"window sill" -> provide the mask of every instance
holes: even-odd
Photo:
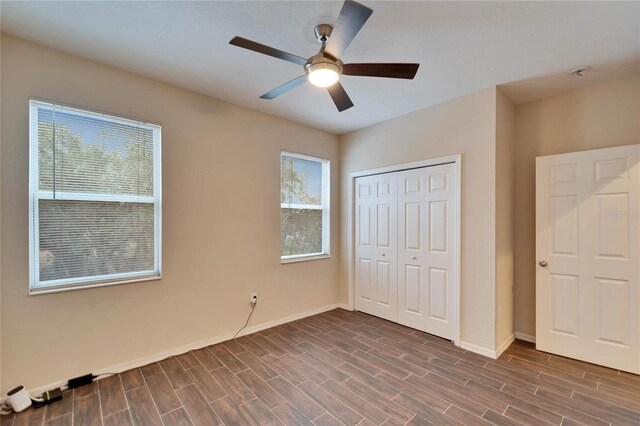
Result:
[[[317,260],[327,259],[331,258],[329,254],[321,254],[317,255],[313,255],[296,257],[286,258],[281,258],[281,264],[285,264],[301,262]]]
[[[84,284],[80,283],[70,284],[66,285],[34,287],[29,289],[29,295],[34,296],[46,294],[86,289],[127,284],[149,281],[158,281],[162,279],[162,275],[151,275],[153,276],[136,277],[128,278],[116,281],[99,282],[91,283],[89,282]]]

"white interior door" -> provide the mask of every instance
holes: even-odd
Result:
[[[356,179],[356,262],[355,266],[356,298],[356,309],[392,321],[397,321],[397,176],[393,174],[382,174]]]
[[[444,338],[454,339],[456,327],[455,317],[457,310],[455,306],[456,276],[455,227],[457,211],[456,194],[457,188],[455,164],[441,165],[406,171],[398,172],[398,251],[398,288],[399,292],[398,305],[398,322]]]
[[[640,374],[640,291],[639,287],[640,205],[640,145],[627,146],[542,157],[537,158],[536,173],[536,253],[538,262],[536,284],[536,345],[537,349]]]

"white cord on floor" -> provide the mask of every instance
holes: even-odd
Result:
[[[231,340],[233,340],[237,337],[240,332],[246,328],[253,313],[256,305],[257,305],[257,301],[254,303],[252,303],[252,307],[249,315],[243,327],[237,331]]]

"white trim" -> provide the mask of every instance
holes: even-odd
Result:
[[[281,257],[281,264],[285,264],[301,262],[308,261],[324,259],[329,259],[331,255],[321,253],[320,254],[296,255]]]
[[[91,372],[96,375],[108,375],[100,372],[115,373],[120,373],[134,368],[138,368],[147,365],[151,363],[160,361],[172,356],[180,355],[189,351],[199,349],[229,340],[233,337],[234,332],[228,332],[213,337],[186,344],[163,351],[147,355],[143,357],[99,369]],[[332,304],[326,306],[259,324],[248,327],[242,335],[246,335],[261,331],[272,327],[329,311],[338,308],[339,304]],[[63,386],[67,384],[67,380],[61,380],[46,385],[33,388],[28,391],[31,395],[41,395],[44,391]]]
[[[62,105],[56,102],[47,102],[30,98],[29,103],[29,279],[28,295],[37,295],[65,291],[153,280],[161,279],[162,211],[161,126],[99,112]],[[75,277],[41,282],[39,267],[39,200],[51,200],[92,201],[153,204],[154,208],[154,266],[152,271],[138,271],[131,273],[113,274],[94,277]],[[87,193],[54,191],[47,191],[39,189],[38,128],[38,109],[53,111],[61,110],[76,116],[102,120],[112,123],[151,130],[153,137],[153,196],[140,195]]]
[[[305,204],[285,203],[281,203],[281,208],[285,208],[303,210],[322,210],[324,206],[320,205]]]
[[[28,291],[30,291],[35,277],[39,277],[39,261],[35,262],[35,248],[34,241],[39,241],[39,230],[35,226],[35,216],[39,215],[38,208],[38,203],[35,194],[39,186],[38,182],[39,176],[37,171],[32,170],[32,165],[38,163],[38,157],[37,144],[33,143],[33,139],[38,132],[38,109],[33,107],[33,101],[30,101],[29,106],[29,200],[29,213],[28,224],[29,228],[28,233],[29,257],[28,261],[29,265],[29,282]]]
[[[162,279],[161,275],[150,272],[142,272],[139,276],[127,273],[123,274],[117,274],[121,277],[110,280],[105,280],[105,276],[101,276],[94,283],[89,279],[85,279],[81,282],[78,282],[77,279],[71,279],[57,280],[53,283],[30,288],[29,295],[40,295],[61,292],[108,286],[150,281],[156,281]]]
[[[501,344],[494,350],[479,346],[468,342],[462,341],[460,347],[471,352],[479,354],[487,357],[493,359],[498,359],[503,352],[511,345],[515,339],[515,335],[512,334]]]
[[[462,200],[462,154],[441,157],[359,171],[349,172],[347,187],[348,192],[347,233],[348,296],[347,310],[355,310],[355,301],[354,238],[355,218],[354,214],[355,196],[355,179],[359,177],[377,174],[387,173],[410,169],[434,166],[443,164],[456,163],[458,208],[456,210],[456,225],[455,230],[456,247],[455,258],[457,272],[456,277],[455,300],[454,304],[457,311],[452,314],[455,322],[453,341],[456,346],[461,346],[461,222]]]
[[[161,127],[159,126],[161,125],[153,123],[119,115],[95,110],[89,108],[73,106],[55,101],[40,99],[32,97],[30,99],[30,105],[45,109],[51,110],[57,108],[66,112],[89,118],[100,118],[120,124],[129,126],[134,125],[138,127],[144,127],[150,130]]]
[[[338,306],[338,308],[350,311],[352,311],[354,310],[350,308],[348,302],[347,304],[343,303],[339,303]]]
[[[322,165],[322,194],[323,214],[322,218],[323,234],[323,242],[322,246],[324,254],[329,257],[331,249],[331,222],[330,218],[331,206],[330,192],[331,182],[331,177],[330,160],[323,160]]]
[[[433,166],[451,163],[460,162],[462,154],[456,154],[454,155],[446,156],[406,163],[402,163],[394,165],[375,168],[352,172],[349,172],[349,177],[359,177],[377,174],[389,173],[403,170]]]
[[[155,216],[154,221],[154,230],[156,242],[154,245],[154,268],[157,272],[158,276],[162,277],[162,207],[163,203],[162,190],[162,126],[156,126],[157,130],[153,132],[153,153],[154,157],[153,166],[153,197],[156,199],[154,212]]]
[[[515,335],[511,334],[503,343],[496,348],[496,359],[500,357],[505,350],[513,343],[515,339]]]
[[[323,158],[304,155],[282,150],[280,153],[280,163],[281,165],[283,156],[310,161],[321,164],[321,196],[322,204],[318,205],[287,203],[280,203],[280,209],[286,208],[297,209],[322,210],[322,253],[307,253],[299,255],[281,256],[281,264],[293,263],[297,262],[315,260],[329,258],[331,245],[330,238],[330,211],[331,207],[330,196],[330,187],[331,183],[330,168],[330,160]],[[282,176],[282,165],[279,172]]]
[[[533,335],[531,335],[519,332],[515,332],[514,334],[516,339],[531,343],[536,343],[536,337]]]
[[[129,195],[127,194],[107,194],[89,193],[69,192],[55,191],[55,197],[53,191],[36,190],[33,195],[38,199],[53,200],[84,201],[113,202],[134,203],[141,203],[154,204],[156,200],[154,196]]]
[[[473,344],[465,341],[461,341],[460,347],[471,352],[482,355],[489,358],[493,359],[497,359],[495,350],[490,349]]]
[[[455,232],[456,249],[455,250],[456,278],[456,286],[454,290],[455,296],[455,316],[457,324],[456,323],[454,338],[454,344],[459,346],[461,341],[462,314],[461,289],[462,282],[461,281],[462,274],[461,267],[461,260],[462,240],[461,236],[462,230],[462,211],[463,207],[462,188],[462,154],[458,154],[455,161],[456,165],[457,181],[457,194],[458,200],[455,218],[456,223]]]
[[[331,161],[327,158],[302,154],[284,150],[281,150],[281,155],[284,155],[283,154],[287,156],[315,162],[325,162],[329,163]]]

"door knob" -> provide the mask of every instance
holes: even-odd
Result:
[[[548,263],[544,260],[543,260],[539,262],[539,265],[542,267],[547,267]]]
[[[382,253],[382,257],[385,257],[386,255],[386,253]]]
[[[416,256],[411,256],[413,257],[410,259],[415,260],[417,259]]]

